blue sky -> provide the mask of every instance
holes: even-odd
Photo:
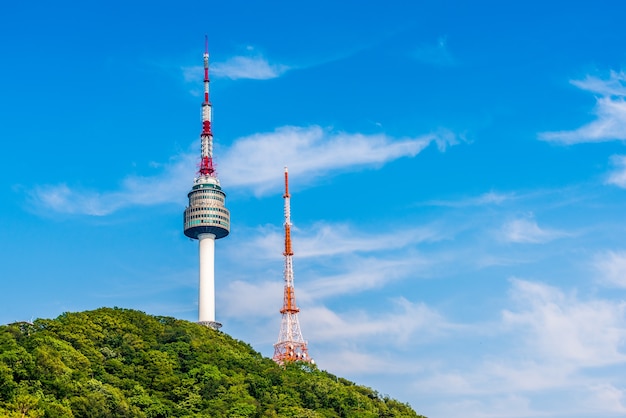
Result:
[[[290,2],[113,2],[11,2],[0,11],[0,112],[2,147],[0,154],[0,324],[113,305],[191,320],[197,319],[197,244],[182,235],[182,215],[198,162],[204,35],[209,34],[216,163],[232,218],[231,235],[216,243],[216,315],[226,332],[271,357],[278,333],[282,300],[282,177],[285,164],[290,172],[295,281],[302,331],[319,366],[406,402],[430,418],[529,417],[613,417],[626,415],[626,147],[625,5],[621,1],[520,2],[482,1]]]

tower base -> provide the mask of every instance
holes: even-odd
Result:
[[[211,328],[215,330],[220,330],[218,329],[222,327],[222,324],[218,322],[214,321],[200,321],[197,323],[206,327]]]

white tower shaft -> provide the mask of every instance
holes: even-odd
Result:
[[[211,326],[215,321],[215,316],[214,267],[215,245],[215,235],[206,233],[198,235],[199,243],[199,323]]]

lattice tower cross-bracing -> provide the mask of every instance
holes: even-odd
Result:
[[[292,261],[293,255],[291,240],[290,197],[288,183],[288,171],[285,166],[284,178],[285,180],[284,209],[285,248],[283,254],[285,258],[284,275],[284,291],[283,306],[280,311],[282,316],[280,330],[278,340],[274,347],[274,351],[273,360],[279,364],[283,364],[287,362],[301,361],[314,363],[308,353],[307,343],[303,338],[299,323],[298,317],[299,309],[296,304],[293,267]]]

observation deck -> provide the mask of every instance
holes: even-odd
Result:
[[[197,239],[199,235],[207,233],[215,235],[215,239],[219,239],[227,236],[230,230],[230,213],[225,207],[225,194],[222,190],[217,179],[209,176],[202,176],[197,178],[192,189],[188,194],[189,204],[184,213],[184,234],[190,238]]]

